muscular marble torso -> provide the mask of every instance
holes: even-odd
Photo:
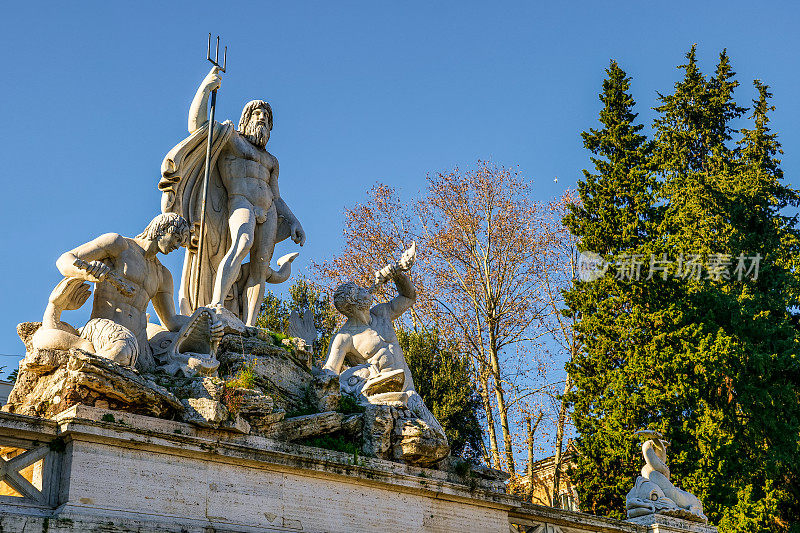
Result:
[[[271,186],[272,175],[276,168],[277,164],[275,157],[265,150],[257,148],[238,132],[234,132],[219,157],[218,166],[223,184],[227,191],[229,199],[234,196],[241,196],[256,208],[256,217],[262,219],[265,212],[274,206],[274,198]]]
[[[124,326],[134,333],[140,341],[146,341],[146,333],[147,319],[146,312],[148,304],[158,291],[161,285],[164,267],[156,257],[151,260],[145,258],[142,248],[131,239],[123,238],[128,246],[118,254],[107,256],[100,260],[137,289],[132,296],[125,296],[107,281],[97,283],[93,303],[92,318],[106,318]]]
[[[371,365],[376,373],[386,371],[401,369],[405,372],[405,381],[401,390],[415,390],[413,379],[402,352],[391,320],[384,306],[374,306],[370,313],[370,324],[365,324],[349,320],[336,335],[347,335],[351,339],[347,351],[347,356],[351,365],[367,363]]]

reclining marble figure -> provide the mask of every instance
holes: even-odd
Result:
[[[162,177],[158,185],[162,193],[161,211],[180,214],[194,227],[200,223],[208,128],[213,128],[213,144],[211,150],[208,199],[202,257],[198,257],[198,247],[187,247],[179,293],[180,311],[189,314],[200,306],[225,307],[249,326],[254,326],[264,296],[266,283],[281,283],[290,277],[291,263],[298,253],[288,254],[278,260],[279,270],[273,270],[270,266],[275,244],[289,238],[302,246],[306,236],[300,223],[281,197],[278,185],[278,160],[265,149],[273,123],[272,109],[266,101],[253,100],[245,106],[237,129],[231,121],[209,125],[207,108],[210,92],[220,87],[220,70],[214,66],[201,84],[190,107],[188,126],[190,136],[169,151],[162,164]],[[198,301],[194,301],[195,287],[199,284]],[[201,267],[199,277],[196,268],[198,261]],[[249,263],[243,262],[249,254]]]
[[[413,265],[415,250],[413,245],[398,263],[390,265],[375,273],[375,285],[369,289],[361,287],[351,282],[340,285],[334,292],[334,307],[348,319],[331,341],[330,353],[323,368],[327,372],[338,375],[341,392],[356,397],[360,403],[405,407],[422,420],[446,443],[444,430],[416,392],[413,379],[393,327],[393,321],[416,302],[416,292],[409,277],[403,272]],[[371,307],[372,295],[376,287],[390,280],[394,280],[399,294],[392,301]],[[342,371],[345,364],[350,367]]]
[[[703,511],[703,505],[697,497],[673,485],[670,479],[670,470],[666,463],[666,448],[669,444],[658,431],[642,430],[635,433],[650,438],[642,446],[642,451],[646,464],[642,467],[641,474],[636,480],[635,485],[626,496],[626,506],[628,519],[657,513],[703,523],[707,523],[707,518]]]
[[[190,232],[189,224],[177,214],[162,214],[155,217],[142,233],[133,238],[127,238],[115,233],[107,233],[61,255],[56,264],[64,278],[51,293],[41,326],[31,339],[35,349],[67,349],[78,348],[107,357],[120,364],[142,370],[152,370],[155,366],[147,335],[147,306],[151,302],[164,328],[172,332],[177,332],[191,321],[191,317],[176,314],[173,301],[173,286],[171,273],[157,258],[157,253],[168,254],[187,242]],[[61,312],[80,308],[91,294],[87,281],[96,283],[91,319],[79,331],[61,320]],[[209,326],[209,333],[218,338],[222,333],[221,323]]]

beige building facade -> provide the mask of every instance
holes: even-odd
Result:
[[[575,452],[574,447],[570,441],[562,460],[559,493],[557,502],[553,501],[555,465],[555,456],[550,456],[532,463],[529,475],[521,476],[509,483],[509,491],[529,501],[534,504],[574,511],[580,511],[580,507],[577,492],[573,486],[568,474]]]

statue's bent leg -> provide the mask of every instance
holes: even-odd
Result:
[[[231,214],[229,220],[229,225],[231,237],[231,246],[220,263],[215,280],[211,306],[223,306],[226,298],[238,276],[244,259],[250,251],[252,246],[255,228],[255,218],[252,205],[245,199],[238,195],[233,195],[230,200]]]
[[[95,349],[96,354],[110,359],[124,366],[134,368],[139,354],[139,348],[137,338],[128,328],[109,319],[103,318],[91,318],[81,332],[81,337],[91,342]]]
[[[253,245],[250,255],[250,265],[249,276],[244,287],[243,298],[243,307],[246,314],[245,323],[250,326],[254,326],[264,296],[266,281],[272,273],[270,263],[274,250],[277,227],[277,211],[273,204],[266,212],[266,220],[262,223],[256,225]]]

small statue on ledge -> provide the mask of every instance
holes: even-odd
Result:
[[[697,497],[684,490],[677,488],[670,480],[670,470],[666,463],[666,448],[669,444],[658,431],[646,430],[639,430],[635,434],[651,438],[642,445],[642,451],[646,464],[642,467],[641,474],[636,480],[635,485],[626,496],[626,506],[628,519],[653,514],[661,514],[698,522],[705,524],[709,521],[703,512],[703,505]]]

